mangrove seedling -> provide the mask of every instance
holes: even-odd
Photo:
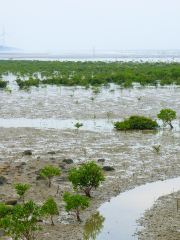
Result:
[[[92,161],[85,164],[77,169],[75,166],[68,174],[68,178],[72,183],[73,187],[76,191],[77,188],[79,188],[84,191],[87,197],[91,197],[90,193],[91,191],[92,190],[98,188],[101,182],[105,180],[105,179],[100,167],[95,164],[96,163]]]
[[[14,185],[14,187],[18,195],[20,195],[20,198],[21,196],[24,204],[25,202],[25,193],[29,188],[30,186],[26,184],[22,185],[24,184],[19,183],[19,184]]]
[[[65,204],[65,208],[67,212],[71,212],[69,211],[75,212],[76,216],[78,221],[82,221],[81,220],[79,215],[81,210],[84,210],[89,207],[89,198],[85,196],[82,196],[78,194],[76,195],[72,195],[68,192],[66,192],[63,196],[63,201],[65,201],[66,205]]]
[[[52,166],[45,166],[41,171],[40,177],[44,179],[47,179],[48,181],[48,186],[51,187],[51,184],[53,177],[58,176],[60,176],[61,172],[60,174],[60,169],[56,167]]]
[[[46,216],[50,216],[51,221],[52,225],[55,225],[53,220],[53,216],[59,213],[57,208],[57,204],[54,199],[55,198],[50,198],[48,199],[44,202],[41,210],[43,215]]]
[[[78,129],[83,126],[83,123],[76,123],[74,126]]]
[[[152,148],[157,152],[155,153],[159,153],[161,145],[157,145],[159,146],[152,146]]]
[[[5,92],[7,92],[11,93],[13,91],[11,89],[7,88],[5,88]]]
[[[40,211],[40,207],[36,205],[33,201],[28,201],[30,202],[27,202],[23,205],[16,204],[12,209],[12,213],[8,215],[6,215],[2,220],[0,217],[0,227],[4,228],[5,230],[5,234],[7,235],[11,234],[14,235],[15,240],[19,239],[34,240],[35,238],[35,231],[43,229],[37,225],[40,216],[41,217],[42,216]]]
[[[168,124],[172,130],[173,127],[172,122],[172,120],[176,119],[176,111],[174,111],[170,109],[162,109],[158,115],[157,113],[158,118],[162,120],[164,125],[166,126]]]

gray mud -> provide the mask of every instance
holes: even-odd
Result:
[[[26,198],[28,200],[32,199],[41,205],[48,198],[53,196],[57,202],[60,215],[55,217],[55,222],[56,226],[52,228],[48,218],[46,224],[42,223],[44,229],[43,232],[39,233],[37,239],[66,239],[71,240],[76,239],[83,239],[83,227],[85,223],[103,202],[110,200],[111,197],[139,185],[150,182],[172,178],[180,175],[180,163],[179,129],[171,130],[167,128],[162,130],[144,131],[131,131],[126,133],[113,130],[109,131],[97,131],[69,129],[62,130],[58,129],[37,129],[32,127],[24,128],[6,128],[0,127],[0,158],[1,172],[0,176],[6,177],[9,183],[1,187],[0,200],[3,201],[10,198],[18,198],[13,187],[14,183],[27,183],[31,186]],[[179,100],[180,90],[176,88],[153,88],[122,90],[118,89],[120,87],[113,86],[114,92],[111,92],[107,89],[102,88],[100,94],[94,95],[91,89],[87,90],[82,88],[58,87],[47,86],[47,89],[33,88],[30,93],[23,91],[15,90],[10,94],[1,90],[0,107],[1,118],[46,118],[69,119],[91,119],[94,117],[102,119],[123,118],[135,114],[156,118],[156,114],[163,108],[171,108],[176,111],[178,116],[180,116]],[[78,166],[90,160],[96,161],[99,166],[112,166],[116,171],[104,172],[106,179],[98,189],[92,193],[93,197],[90,202],[90,208],[80,214],[84,222],[78,223],[73,215],[66,215],[64,208],[64,204],[62,200],[62,195],[67,191],[73,192],[71,183],[67,181],[67,172],[74,166]],[[44,182],[36,182],[37,172],[46,165],[53,165],[61,168],[61,177],[54,179],[51,190],[48,189]],[[27,149],[33,150],[32,156],[25,156],[21,153]],[[63,164],[63,158],[68,158],[73,159],[74,164]],[[154,145],[161,145],[160,152],[157,154],[152,147]],[[98,159],[105,159],[105,162],[99,163]],[[60,192],[56,194],[58,184],[60,188]],[[55,154],[49,154],[47,153],[54,150]],[[95,97],[94,101],[90,100],[91,96]],[[137,99],[141,96],[141,100]]]

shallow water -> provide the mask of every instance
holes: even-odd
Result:
[[[172,179],[164,181],[160,181],[153,183],[151,183],[144,185],[123,193],[111,199],[111,201],[103,204],[99,209],[100,215],[105,218],[101,232],[96,238],[89,238],[87,239],[106,240],[118,240],[116,239],[129,240],[138,239],[137,236],[131,236],[136,232],[138,227],[136,222],[141,216],[146,210],[152,206],[153,202],[159,198],[159,197],[164,195],[169,194],[180,189],[180,177],[178,178]]]

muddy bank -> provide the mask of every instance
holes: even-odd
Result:
[[[103,202],[110,200],[112,196],[115,196],[124,191],[147,182],[152,182],[169,178],[179,176],[180,169],[179,158],[180,150],[178,142],[180,133],[171,131],[168,128],[158,132],[154,131],[134,131],[126,133],[114,131],[106,132],[98,132],[78,130],[44,130],[29,128],[0,128],[1,150],[0,160],[1,170],[0,176],[4,176],[7,180],[7,183],[1,187],[1,202],[7,199],[14,198],[18,198],[13,187],[14,183],[27,183],[31,186],[26,198],[28,200],[32,199],[40,205],[48,198],[52,196],[57,201],[60,214],[55,217],[56,227],[51,227],[49,219],[46,224],[42,223],[44,230],[39,235],[37,239],[54,239],[83,239],[83,226],[85,223]],[[94,191],[92,195],[93,197],[90,202],[90,208],[82,213],[83,223],[77,223],[75,217],[70,215],[66,214],[61,196],[67,191],[73,192],[71,183],[67,179],[67,172],[74,166],[78,166],[89,160],[95,160],[99,166],[112,166],[116,171],[104,172],[106,179],[98,190]],[[48,189],[44,182],[35,181],[39,171],[46,165],[53,165],[61,169],[61,177],[55,178],[51,190]],[[162,145],[158,154],[153,150],[152,145]],[[26,156],[22,154],[25,149],[32,150],[32,156]],[[74,163],[70,164],[64,163],[62,159],[72,159]],[[59,194],[56,193],[59,184],[60,189]],[[98,162],[98,159],[104,159],[104,162]]]
[[[43,118],[50,119],[48,118],[61,119],[95,119],[93,118],[102,119],[116,119],[128,117],[132,115],[132,113],[138,115],[142,115],[153,118],[157,118],[157,114],[164,108],[172,108],[177,112],[177,116],[180,116],[179,100],[180,96],[180,89],[176,86],[160,87],[156,88],[152,87],[137,88],[131,89],[120,89],[120,87],[112,84],[110,88],[99,87],[100,93],[94,94],[92,89],[87,90],[83,87],[67,87],[47,86],[47,88],[40,88],[31,87],[30,93],[23,90],[19,91],[14,85],[16,84],[13,79],[10,83],[9,88],[13,90],[11,94],[0,89],[1,98],[0,99],[0,108],[1,118]]]
[[[137,232],[138,236],[138,239],[145,240],[173,240],[180,239],[180,209],[177,210],[177,198],[180,198],[180,191],[177,192],[169,195],[168,195],[160,197],[151,208],[144,213],[143,217],[139,220],[138,221],[139,224],[145,228]]]

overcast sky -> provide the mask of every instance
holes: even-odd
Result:
[[[92,50],[93,46],[98,50],[123,50],[132,49],[136,50],[145,49],[180,49],[180,0],[0,0],[0,33],[2,33],[4,24],[5,31],[10,35],[5,37],[6,46],[10,46],[20,48],[26,50],[39,50],[43,51],[64,50]],[[1,44],[1,36],[0,38],[0,46]]]

